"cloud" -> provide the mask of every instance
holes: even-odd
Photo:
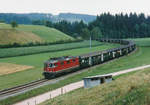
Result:
[[[2,0],[0,4],[0,12],[11,12],[15,13],[38,12],[50,13],[57,14],[61,12],[72,12],[76,13],[93,14],[99,14],[103,12],[119,13],[122,12],[136,12],[138,13],[143,12],[147,14],[149,13],[150,8],[148,4],[149,4],[149,1],[147,0]]]

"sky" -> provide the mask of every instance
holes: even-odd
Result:
[[[150,15],[150,1],[148,0],[0,0],[0,13],[31,13],[35,12],[42,13],[51,13],[55,15],[61,13],[78,13],[85,14],[98,15],[105,12],[109,12],[113,14],[118,13],[122,13],[120,12],[126,13],[133,12],[142,13],[140,12],[147,14],[145,15]]]

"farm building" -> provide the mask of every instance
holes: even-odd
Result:
[[[89,88],[99,85],[103,83],[107,83],[112,81],[112,75],[98,75],[96,76],[92,76],[83,78],[84,82],[84,88]]]

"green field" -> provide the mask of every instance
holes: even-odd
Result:
[[[139,46],[143,46],[147,47],[145,46],[149,47],[150,45],[150,38],[138,38],[134,39],[128,39],[130,40],[134,40],[132,41],[137,42],[135,43]]]
[[[54,42],[62,40],[66,41],[67,40],[73,40],[75,39],[71,37],[53,28],[49,28],[44,26],[34,25],[19,25],[17,28],[13,29],[11,27],[9,24],[0,24],[0,30],[1,36],[0,34],[0,39],[4,39],[2,38],[6,37],[7,41],[6,39],[7,43],[4,44],[8,44],[12,42],[13,40],[14,39],[20,37],[19,35],[23,36],[24,34],[22,33],[26,33],[30,35],[31,34],[36,36],[37,34],[37,37],[41,38],[42,41],[47,42]],[[12,40],[7,39],[7,37],[6,36],[11,36],[12,38]],[[20,40],[16,42],[20,42],[20,41],[24,42],[25,41],[20,38]],[[20,34],[16,34],[19,32],[20,32]],[[12,30],[15,30],[15,32],[13,31]],[[6,31],[10,31],[11,32],[8,32]],[[6,35],[6,32],[8,33]],[[0,43],[1,45],[1,41]]]
[[[15,43],[18,43],[22,45],[25,44],[33,42],[31,43],[38,43],[36,42],[42,43],[45,41],[40,37],[30,32],[19,31],[14,29],[0,29],[0,45],[9,45],[7,44],[11,45]]]
[[[68,56],[70,55],[71,56],[78,55],[91,52],[103,50],[119,46],[120,45],[114,44],[105,44],[107,45],[102,45],[97,47],[93,47],[91,50],[88,46],[88,48],[82,48],[70,50],[62,51],[47,53],[37,54],[25,56],[21,56],[8,58],[2,58],[1,57],[0,62],[5,63],[10,63],[23,65],[34,66],[34,68],[29,70],[26,70],[24,71],[11,74],[5,75],[0,76],[0,89],[8,88],[11,87],[28,82],[39,79],[39,78],[43,78],[42,74],[43,70],[43,65],[44,61],[49,59],[51,57]]]
[[[112,62],[109,62],[105,64],[91,68],[88,69],[88,71],[85,71],[80,74],[75,75],[68,78],[64,80],[60,81],[55,84],[49,85],[33,90],[21,95],[14,97],[12,97],[3,101],[0,102],[1,103],[5,105],[6,104],[14,103],[27,98],[35,96],[39,94],[41,94],[47,91],[48,91],[61,87],[70,83],[76,82],[82,80],[83,77],[95,75],[104,74],[120,71],[122,70],[131,68],[144,65],[150,64],[150,58],[148,57],[150,52],[150,49],[147,47],[139,47],[137,51],[135,53],[131,54],[128,56],[123,57]],[[54,103],[58,101],[54,101],[50,103]],[[8,86],[8,84],[3,84],[6,85]],[[2,78],[1,80],[3,81]],[[27,73],[26,75],[28,75]]]
[[[3,101],[0,102],[2,105],[6,105],[11,104],[30,97],[35,96],[39,94],[43,93],[47,91],[52,90],[77,81],[82,80],[83,77],[100,74],[104,74],[118,71],[135,67],[145,65],[150,64],[150,58],[148,57],[150,52],[150,49],[147,47],[138,47],[138,50],[134,53],[116,60],[112,62],[109,62],[105,64],[98,66],[90,68],[88,70],[74,76],[72,76],[64,80],[58,82],[58,83],[46,86],[33,90],[21,95],[14,97],[12,97]],[[33,65],[37,67],[39,66],[40,67],[39,63],[37,62],[37,65],[33,62],[37,61],[39,60],[37,59],[42,59],[40,61],[43,59],[47,59],[47,57],[45,55],[41,54],[36,54],[42,56],[38,56],[38,58],[32,56],[36,56],[34,55],[27,56],[29,57],[27,62],[25,63],[21,60],[23,59],[27,60],[24,57],[26,56],[19,57],[9,58],[0,60],[2,62],[15,62],[19,64]],[[15,85],[20,84],[18,80],[17,76],[20,76],[21,72],[12,74],[1,77],[0,76],[0,81],[10,81],[6,83],[2,82],[2,89],[7,87],[10,87],[14,85],[14,82],[12,85],[11,83],[15,81]],[[32,77],[32,79],[34,78],[35,79],[40,76],[38,76],[36,78],[37,71],[38,73],[38,75],[42,72],[41,70],[38,70],[33,72],[33,70],[27,70],[26,73],[24,72],[21,73],[27,76],[27,78],[23,77],[23,79],[29,79],[26,81],[30,81],[30,76],[34,75],[35,77]],[[79,49],[77,50],[70,50],[70,53],[75,53],[75,51],[77,55],[83,51],[84,50]],[[12,81],[14,80],[8,80],[8,76],[16,80]],[[53,103],[57,103],[57,99],[56,97],[56,101],[50,102]],[[35,58],[37,58],[35,60],[36,61],[32,60],[32,57]],[[91,50],[88,49],[88,50],[82,53],[84,53]],[[25,80],[20,79],[20,81],[24,81],[25,83]],[[66,53],[68,51],[63,51],[63,53]],[[148,44],[148,42],[150,40],[146,40]],[[60,51],[59,54],[60,56]],[[31,59],[29,59],[30,57]],[[15,74],[15,76],[13,75]],[[16,82],[17,80],[17,84]],[[74,52],[71,52],[72,51]],[[30,61],[31,60],[33,61]],[[41,79],[41,76],[40,77]],[[6,87],[5,86],[6,84]]]
[[[53,100],[50,100],[46,102],[41,104],[42,105],[99,105],[97,104],[104,105],[147,105],[150,103],[149,99],[150,99],[149,89],[150,85],[149,87],[150,81],[149,83],[150,75],[150,69],[146,69],[146,71],[142,72],[134,73],[130,73],[126,75],[122,78],[118,77],[117,80],[109,84],[105,84],[94,88],[88,89],[79,89],[75,91],[58,97]],[[147,46],[149,39],[134,39],[135,43],[136,43],[140,46],[146,45],[146,47],[139,47],[138,46],[138,50],[133,54],[129,56],[125,57],[122,58],[95,68],[96,69],[89,70],[89,72],[82,73],[74,77],[73,76],[71,81],[82,79],[84,77],[93,75],[104,74],[112,72],[114,72],[126,69],[144,65],[150,64],[150,60],[149,56],[150,50]]]
[[[76,42],[72,43],[60,44],[53,45],[43,46],[27,47],[10,48],[6,48],[0,49],[0,58],[9,57],[11,57],[23,55],[28,55],[41,53],[48,52],[60,51],[65,50],[73,49],[78,48],[89,47],[89,41],[84,41],[82,42]],[[92,41],[92,46],[99,46],[103,44],[105,43],[101,43],[96,41]]]
[[[47,101],[39,105],[149,105],[150,101],[150,92],[149,94],[150,86],[150,80],[149,82],[150,76],[150,69],[146,69],[143,71],[139,71],[133,74],[129,74],[125,76],[120,77],[116,80],[112,82],[107,84],[108,83],[88,89],[84,89],[82,88],[72,92],[68,93],[64,95],[59,96],[54,99],[50,101]]]

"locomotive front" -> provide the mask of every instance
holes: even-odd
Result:
[[[51,58],[47,61],[44,63],[44,70],[43,74],[45,78],[50,79],[48,78],[53,78],[59,74],[59,75],[62,74],[67,73],[65,72],[70,72],[79,67],[79,59],[78,57],[68,56],[64,56],[66,57]]]

